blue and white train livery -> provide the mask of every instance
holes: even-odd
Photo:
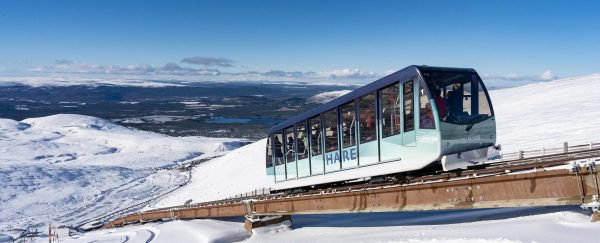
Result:
[[[416,171],[438,165],[445,170],[465,168],[487,158],[488,149],[494,145],[496,140],[495,118],[488,93],[478,74],[473,69],[420,66],[410,66],[288,120],[270,129],[267,144],[266,170],[268,175],[274,176],[276,190],[299,188]]]

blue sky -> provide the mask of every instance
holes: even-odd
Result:
[[[323,79],[362,79],[369,81],[386,73],[413,64],[440,66],[473,67],[489,78],[512,80],[539,79],[545,71],[547,79],[600,73],[600,3],[596,1],[265,1],[5,1],[0,1],[0,76],[80,75],[84,74],[133,76],[151,78],[184,78],[189,80],[286,78]]]

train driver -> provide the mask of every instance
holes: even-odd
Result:
[[[452,86],[452,91],[448,91],[447,97],[447,101],[448,107],[447,105],[448,114],[447,121],[457,121],[460,119],[464,119],[464,117],[468,116],[468,113],[464,112],[463,107],[463,100],[464,89],[461,83],[456,82]]]

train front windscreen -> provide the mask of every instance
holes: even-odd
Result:
[[[478,75],[474,72],[440,71],[424,71],[422,74],[434,98],[438,112],[441,121],[454,124],[471,124],[480,122],[493,116],[493,111],[488,94]]]

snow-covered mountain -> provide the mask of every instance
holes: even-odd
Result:
[[[127,207],[154,196],[159,195],[179,186],[188,180],[188,173],[165,169],[196,157],[222,153],[242,145],[238,139],[193,137],[174,137],[131,129],[114,124],[106,120],[88,116],[61,114],[46,117],[26,119],[21,122],[7,119],[0,119],[0,229],[28,227],[46,223],[75,225],[103,214]]]
[[[67,77],[53,76],[51,77],[0,77],[0,86],[7,86],[24,85],[34,87],[61,86],[76,86],[78,85],[93,86],[110,85],[108,86],[147,87],[178,87],[185,86],[186,82],[167,80],[162,81],[147,79],[123,78],[97,78],[75,77]]]
[[[32,119],[22,121],[0,120],[0,143],[3,154],[10,152],[5,146],[12,146],[19,159],[13,159],[8,155],[0,155],[0,171],[2,183],[0,218],[11,217],[5,222],[34,222],[34,214],[22,215],[16,212],[36,212],[46,218],[75,221],[95,215],[107,208],[116,208],[114,204],[125,204],[151,197],[164,191],[165,185],[176,185],[185,179],[175,172],[155,169],[171,165],[196,153],[209,153],[235,141],[200,138],[174,138],[151,133],[130,130],[95,118],[76,116],[66,119],[60,115],[57,122],[51,117]],[[600,224],[590,223],[587,216],[568,211],[552,212],[539,209],[493,209],[468,211],[395,214],[378,214],[302,216],[296,217],[293,229],[284,224],[257,229],[251,237],[243,232],[243,223],[211,220],[178,221],[159,224],[155,223],[89,233],[73,241],[99,241],[120,242],[124,239],[144,242],[196,241],[200,242],[246,240],[250,242],[276,242],[285,240],[295,242],[329,242],[333,241],[354,242],[374,241],[389,242],[533,242],[586,241],[593,238],[600,228]],[[600,89],[600,74],[533,84],[490,92],[497,119],[498,143],[502,143],[504,152],[541,148],[560,147],[564,141],[574,144],[600,140],[600,124],[594,120],[600,113],[600,98],[595,91]],[[221,157],[199,165],[192,170],[193,177],[188,184],[152,204],[148,208],[181,205],[187,201],[198,202],[219,199],[269,186],[273,183],[264,173],[265,139],[232,151]],[[538,214],[540,210],[546,214],[514,218],[510,215]],[[91,202],[72,208],[69,202]],[[67,151],[85,151],[72,155],[63,155]],[[206,147],[200,146],[201,141],[208,143]],[[496,219],[493,221],[478,221],[483,219]],[[61,188],[58,194],[53,188]],[[80,192],[81,188],[90,192]]]
[[[0,120],[2,141],[0,141],[0,164],[4,165],[8,163],[28,164],[87,165],[106,166],[110,165],[131,168],[158,168],[179,161],[191,158],[207,152],[225,151],[237,145],[236,139],[220,139],[196,137],[172,137],[154,133],[135,130],[120,126],[106,120],[88,116],[64,114],[45,117],[26,119],[20,122],[4,119]]]

